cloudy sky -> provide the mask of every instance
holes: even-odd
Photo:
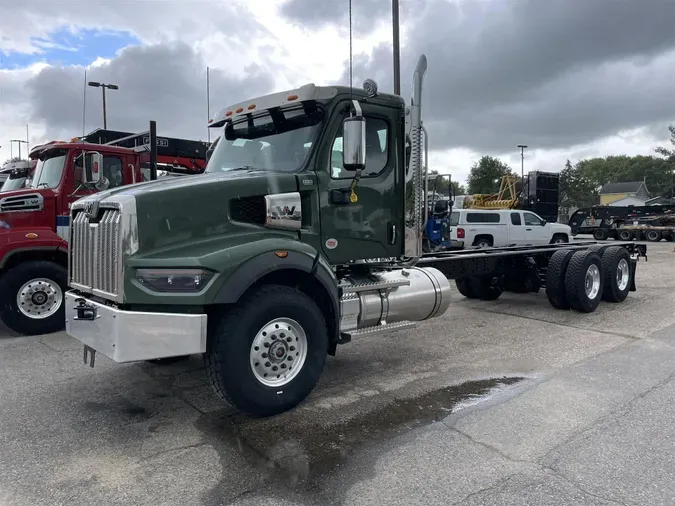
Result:
[[[668,142],[667,124],[675,123],[673,87],[675,80],[675,1],[667,0],[401,0],[403,95],[409,96],[412,71],[419,53],[426,53],[429,64],[423,106],[432,149],[432,167],[463,181],[472,162],[484,154],[499,156],[519,169],[520,159],[516,144],[527,143],[526,170],[560,170],[566,160],[610,154],[650,154],[654,146]],[[83,98],[85,71],[89,80],[117,84],[120,90],[108,92],[108,128],[133,131],[146,130],[149,119],[157,120],[159,134],[207,139],[206,66],[211,67],[211,110],[248,98],[313,82],[317,84],[347,83],[349,57],[347,0],[0,0],[0,163],[10,157],[10,139],[25,139],[28,123],[30,144],[79,135],[88,132],[102,125],[100,90],[89,88]],[[352,0],[354,21],[354,75],[357,86],[367,77],[375,78],[383,91],[392,91],[391,0]]]

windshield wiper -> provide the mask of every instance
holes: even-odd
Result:
[[[244,165],[246,166],[241,166],[236,168],[230,169],[230,171],[255,170],[259,170],[254,167],[249,165]]]

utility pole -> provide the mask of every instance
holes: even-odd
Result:
[[[100,87],[102,90],[103,114],[103,130],[107,129],[106,100],[106,89],[114,90],[118,90],[120,88],[116,85],[90,81],[87,86],[96,87]]]
[[[399,0],[392,0],[392,17],[393,39],[393,65],[394,87],[394,95],[400,95],[400,57],[399,16]]]
[[[15,140],[10,140],[10,145],[11,147],[11,143],[18,143],[19,147],[19,154],[18,156],[20,160],[21,158],[21,144],[27,144],[27,141],[14,139]]]
[[[524,150],[529,146],[525,145],[522,145],[522,144],[517,146],[521,151],[521,194],[525,195],[524,194],[525,189],[524,172]]]

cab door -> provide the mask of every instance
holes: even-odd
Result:
[[[366,167],[355,189],[356,201],[350,200],[350,186],[356,173],[342,169],[342,123],[347,114],[335,115],[328,126],[326,133],[327,142],[323,143],[315,165],[319,189],[320,223],[321,246],[326,257],[333,265],[353,260],[395,257],[401,253],[403,216],[402,211],[402,186],[397,192],[397,182],[402,181],[402,172],[398,174],[399,158],[396,154],[403,149],[398,141],[402,122],[396,109],[364,103],[362,108],[366,123]],[[346,110],[349,102],[345,100],[342,109]]]

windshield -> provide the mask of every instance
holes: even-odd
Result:
[[[10,191],[23,188],[24,183],[26,178],[24,177],[13,178],[9,177],[0,188],[0,192]]]
[[[209,173],[248,169],[255,169],[279,172],[295,172],[304,165],[313,142],[318,135],[323,118],[323,110],[311,104],[305,104],[301,107],[282,111],[277,109],[233,123],[225,125],[224,133],[219,139],[210,158],[205,172]]]
[[[58,154],[49,158],[39,160],[36,166],[31,188],[56,188],[60,182],[62,175],[66,157],[66,153],[62,154]]]

